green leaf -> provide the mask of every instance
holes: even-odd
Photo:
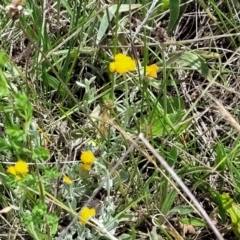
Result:
[[[25,131],[21,130],[23,129],[20,129],[18,125],[13,124],[13,125],[6,128],[6,134],[12,137],[11,138],[11,139],[15,139],[19,141],[25,141],[26,137],[26,135]]]
[[[45,172],[44,177],[47,180],[51,179],[55,179],[61,176],[61,173],[59,173],[56,167],[52,167],[50,168],[46,167],[43,163],[42,165],[38,165],[39,167],[39,169],[44,169]]]
[[[211,80],[211,73],[207,64],[203,58],[202,58],[198,55],[193,52],[184,52],[180,57],[177,62],[179,64],[183,67],[186,67],[190,69],[191,70],[195,70],[199,72],[202,76],[209,80]]]
[[[8,104],[8,105],[0,103],[0,112],[9,113],[14,111],[13,106],[13,105]]]
[[[184,102],[184,100],[182,98],[178,97],[169,97],[168,99],[167,97],[166,103],[167,113],[173,113],[179,110],[180,109],[185,109]],[[159,100],[161,101],[159,101],[162,107],[165,105],[163,97],[162,99]]]
[[[169,0],[162,0],[161,3],[160,9],[163,11],[167,10],[169,7]]]
[[[230,215],[232,223],[238,223],[240,219],[240,209],[239,207],[229,195],[228,193],[224,193],[221,195],[221,199],[223,207]]]
[[[1,68],[0,69],[0,97],[6,96],[9,92],[7,84],[7,81],[5,77]]]
[[[222,198],[221,194],[217,193],[219,192],[214,193],[216,192],[212,192],[212,194],[213,198],[216,203],[218,207],[219,214],[223,224],[227,223],[226,222],[227,217],[227,213],[224,208],[222,204]]]
[[[2,68],[5,64],[7,60],[6,56],[5,55],[1,50],[0,52],[0,68]]]
[[[234,232],[237,237],[240,238],[240,208],[239,204],[235,203],[233,199],[230,197],[228,193],[222,193],[224,194],[220,195],[221,200],[223,209],[230,215],[231,220],[231,224]]]
[[[11,146],[5,139],[1,138],[0,139],[0,147],[1,151],[6,150],[10,150],[12,147]]]
[[[170,15],[169,24],[168,22],[168,27],[167,31],[168,35],[171,35],[175,28],[177,24],[180,11],[180,0],[169,0]]]
[[[174,202],[177,192],[174,188],[173,190],[171,190],[169,194],[166,197],[164,201],[162,206],[161,211],[164,215],[168,213],[170,211],[171,207]]]
[[[214,148],[216,155],[216,164],[218,167],[218,169],[216,170],[224,171],[227,166],[227,161],[221,161],[226,157],[227,153],[226,152],[228,151],[221,142],[217,142],[217,143],[214,147]]]
[[[46,160],[50,155],[49,151],[44,148],[40,147],[37,147],[36,149],[35,147],[32,158],[35,160]]]
[[[175,207],[169,211],[168,215],[178,213],[180,215],[185,215],[189,214],[193,212],[193,208],[189,206],[184,205],[180,205]]]
[[[45,214],[45,217],[47,221],[49,229],[50,229],[50,233],[51,237],[55,235],[58,229],[58,222],[59,220],[56,214],[54,213],[50,214],[52,215],[48,214]]]
[[[176,161],[178,158],[180,153],[179,152],[179,148],[180,150],[183,146],[181,146],[181,148],[178,147],[180,146],[177,146],[173,145],[175,146],[171,146],[169,153],[169,158],[168,162],[170,166],[174,166],[173,165]],[[176,145],[181,145],[181,144],[176,143],[178,144]]]
[[[22,117],[26,122],[29,122],[31,120],[32,116],[32,106],[28,98],[25,93],[18,93],[17,95],[16,93],[15,100],[16,108],[18,115]]]
[[[206,225],[204,221],[200,219],[196,218],[192,218],[194,217],[190,218],[181,218],[180,221],[181,223],[191,225],[195,227],[204,227]]]
[[[184,13],[188,5],[187,3],[186,5],[187,0],[169,0],[170,4],[169,6],[170,8],[170,18],[167,31],[168,35],[172,35],[172,34],[176,27],[181,17]],[[181,7],[180,5],[181,3]]]
[[[176,134],[178,135],[189,126],[189,122],[184,121],[182,124],[182,118],[185,114],[185,110],[181,110],[181,109],[171,114],[167,114],[166,117],[165,121],[164,122],[163,115],[159,113],[156,113],[152,119],[146,123],[143,124],[146,128],[147,129],[151,130],[152,135],[155,136],[162,136],[163,134],[167,135]]]

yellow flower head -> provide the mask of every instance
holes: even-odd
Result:
[[[85,225],[90,218],[95,216],[96,214],[96,210],[93,208],[89,208],[85,206],[86,207],[83,207],[81,211],[79,216],[79,220],[82,225]]]
[[[157,74],[158,68],[156,64],[153,64],[149,66],[146,66],[146,72],[147,76],[153,77],[153,78],[157,77]]]
[[[90,151],[85,151],[81,154],[80,158],[83,164],[85,164],[92,165],[94,161],[95,157],[93,153]]]
[[[81,168],[86,171],[89,171],[90,170],[92,165],[88,164],[81,164]]]
[[[128,73],[128,64],[127,66],[126,62],[122,61],[117,61],[113,64],[115,64],[115,72],[119,73],[121,75],[126,73],[127,71]]]
[[[72,185],[72,181],[68,176],[64,176],[63,179],[63,180],[65,183],[70,185],[71,183]]]
[[[9,166],[7,169],[7,173],[9,173],[13,175],[16,175],[16,173],[17,175],[16,170],[14,166]]]
[[[14,165],[16,173],[16,174],[20,174],[25,175],[27,174],[29,169],[28,168],[28,164],[25,162],[21,160],[17,161],[15,165]]]
[[[115,62],[111,62],[109,65],[109,68],[110,72],[115,72],[116,70],[116,66]]]
[[[136,67],[136,63],[131,57],[127,56],[125,60],[126,62],[127,67],[128,65],[128,71],[135,71]]]
[[[115,61],[124,61],[125,60],[127,56],[125,54],[119,53],[115,55],[114,58]]]
[[[114,56],[114,62],[112,62],[109,64],[109,68],[110,72],[116,72],[120,74],[124,74],[129,71],[135,71],[136,66],[136,62],[130,57],[125,55],[126,54],[119,53]]]

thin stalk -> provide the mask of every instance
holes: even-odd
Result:
[[[126,76],[126,74],[123,74],[124,83],[125,87],[124,86],[125,92],[125,103],[126,109],[125,118],[124,125],[124,129],[126,129],[127,124],[129,120],[128,112],[130,107],[128,99],[129,97],[129,90],[127,81]]]
[[[213,231],[216,236],[218,240],[224,240],[224,239],[206,212],[188,188],[183,182],[181,179],[168,164],[158,153],[147,140],[148,139],[145,139],[142,133],[138,135],[140,136],[139,137],[148,149],[150,150],[160,163],[162,167],[164,167],[172,177],[178,184],[182,189],[188,197],[189,197],[196,207],[208,224]]]

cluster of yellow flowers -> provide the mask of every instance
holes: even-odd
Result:
[[[82,169],[86,170],[86,171],[90,170],[91,166],[93,165],[95,157],[93,153],[90,151],[85,151],[81,154],[80,158],[82,162],[82,166],[81,164]]]
[[[124,74],[128,72],[135,71],[136,67],[136,62],[132,58],[121,53],[119,53],[114,56],[114,61],[109,64],[109,68],[110,72],[116,72],[120,74]],[[157,75],[158,68],[156,64],[153,64],[149,66],[146,66],[146,75],[154,78],[158,76]]]
[[[28,165],[27,163],[21,160],[19,160],[14,164],[16,165],[10,166],[7,168],[7,173],[9,173],[16,176],[17,175],[25,175],[27,174],[29,170]]]
[[[92,165],[93,165],[95,158],[94,154],[90,151],[85,151],[81,154],[80,158],[82,162],[81,167],[83,170],[88,171],[90,170]],[[72,184],[73,180],[72,182],[71,178],[65,175],[64,174],[63,181],[64,182],[69,185]]]
[[[9,173],[15,176],[20,175],[25,175],[27,174],[29,170],[28,165],[27,163],[21,160],[19,160],[13,166],[9,166],[7,169],[7,173]],[[85,225],[92,216],[93,218],[96,214],[96,210],[93,208],[89,208],[85,206],[82,209],[79,216],[79,220],[81,224]],[[85,170],[89,170],[94,161],[95,158],[92,152],[88,151],[82,153],[81,158],[82,162],[83,162],[82,166]],[[73,182],[72,181],[69,177],[65,175],[63,179],[63,181],[67,183],[67,184],[71,184]]]
[[[81,167],[82,169],[87,171],[90,170],[90,169],[94,162],[95,158],[94,154],[90,151],[85,151],[81,154],[80,158],[82,162]],[[90,208],[86,206],[85,207],[84,206],[80,212],[79,217],[79,222],[83,225],[85,225],[92,216],[93,218],[96,214],[96,210],[94,208]],[[63,180],[66,184],[72,184],[72,181],[68,176],[64,175]]]
[[[79,220],[81,224],[85,225],[90,218],[95,216],[96,214],[96,210],[93,208],[89,208],[85,206],[85,208],[84,206],[80,212],[79,219]]]
[[[114,62],[111,62],[109,66],[110,73],[111,72],[116,72],[120,74],[125,74],[127,72],[131,71],[135,71],[136,66],[136,62],[130,57],[125,55],[126,54],[118,53],[120,54],[116,54],[114,58]]]

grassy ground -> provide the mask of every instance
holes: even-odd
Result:
[[[234,0],[184,1],[153,1],[139,0],[133,1],[49,0],[27,1],[20,19],[13,3],[6,13],[5,9],[10,3],[4,0],[0,4],[0,119],[0,239],[154,239],[222,239],[218,234],[227,239],[240,239],[240,183],[239,164],[240,150],[239,137],[240,127],[238,123],[240,111],[239,104],[239,41],[240,35],[239,2]],[[111,72],[109,67],[117,53],[123,53],[130,57],[115,64],[116,70],[126,68],[126,73]],[[157,75],[150,77],[149,68],[154,63],[158,67]],[[182,181],[192,195],[182,188]],[[134,69],[129,69],[131,63],[135,64]]]

